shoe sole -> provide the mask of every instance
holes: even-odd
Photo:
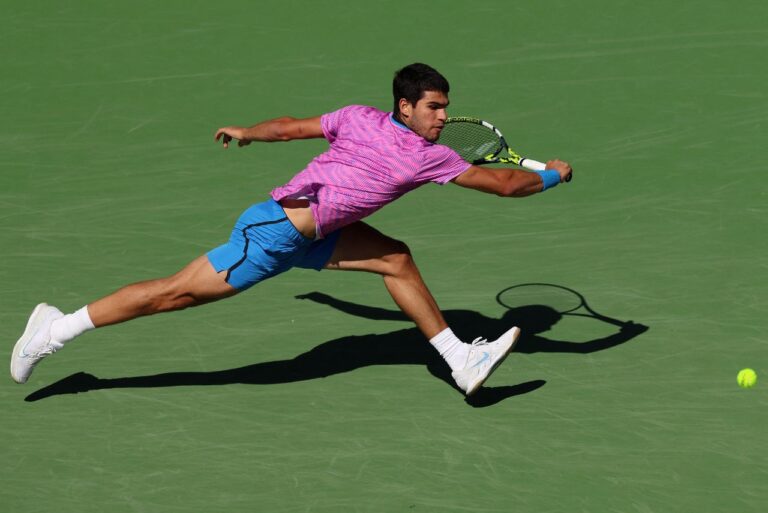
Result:
[[[49,306],[45,302],[37,305],[30,316],[24,332],[15,345],[13,350],[10,368],[11,375],[14,381],[20,384],[26,383],[28,376],[25,380],[15,375],[14,368],[14,363],[19,357],[21,350],[26,344],[34,333],[36,333],[42,323],[46,319],[40,313]]]
[[[520,335],[521,331],[519,328],[515,327],[508,331],[514,331],[512,340],[508,349],[497,360],[491,367],[488,373],[482,378],[473,383],[467,390],[465,395],[468,397],[474,394],[493,373],[513,350]],[[507,335],[505,334],[501,336]]]

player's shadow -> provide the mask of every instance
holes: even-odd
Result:
[[[415,326],[389,333],[342,337],[323,343],[293,359],[259,363],[237,368],[207,372],[174,372],[143,376],[102,379],[83,372],[76,373],[31,394],[24,400],[31,402],[58,395],[113,388],[131,388],[244,384],[280,384],[328,377],[372,365],[424,365],[432,375],[457,389],[449,368]],[[529,305],[508,310],[500,319],[494,319],[472,310],[448,310],[443,312],[447,322],[461,339],[470,340],[481,333],[492,340],[515,324],[521,328],[522,334],[515,348],[516,353],[553,352],[589,353],[614,347],[630,340],[647,330],[646,326],[629,322],[612,335],[587,342],[554,341],[540,335],[561,319],[560,313],[544,305]],[[351,315],[376,320],[410,321],[399,311],[346,302],[318,292],[314,292],[296,297],[324,304]],[[484,387],[465,401],[473,407],[487,407],[510,397],[534,391],[545,384],[545,380],[534,380],[510,386]]]

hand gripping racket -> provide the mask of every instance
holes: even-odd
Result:
[[[439,143],[449,147],[455,151],[466,161],[475,165],[497,163],[509,163],[521,166],[534,171],[543,171],[547,168],[544,163],[522,156],[510,149],[502,133],[495,127],[486,121],[471,117],[449,117],[440,135]],[[570,181],[572,176],[568,175],[565,181]]]

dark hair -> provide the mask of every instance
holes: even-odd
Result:
[[[406,99],[410,104],[415,106],[419,99],[423,97],[425,91],[436,91],[448,94],[450,88],[447,79],[436,70],[428,65],[421,63],[413,63],[397,71],[394,76],[393,85],[394,108],[393,112],[397,119],[399,119],[399,102],[401,98]]]

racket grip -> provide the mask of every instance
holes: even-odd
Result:
[[[546,165],[533,159],[523,158],[520,162],[521,166],[533,171],[542,171],[546,170]]]

